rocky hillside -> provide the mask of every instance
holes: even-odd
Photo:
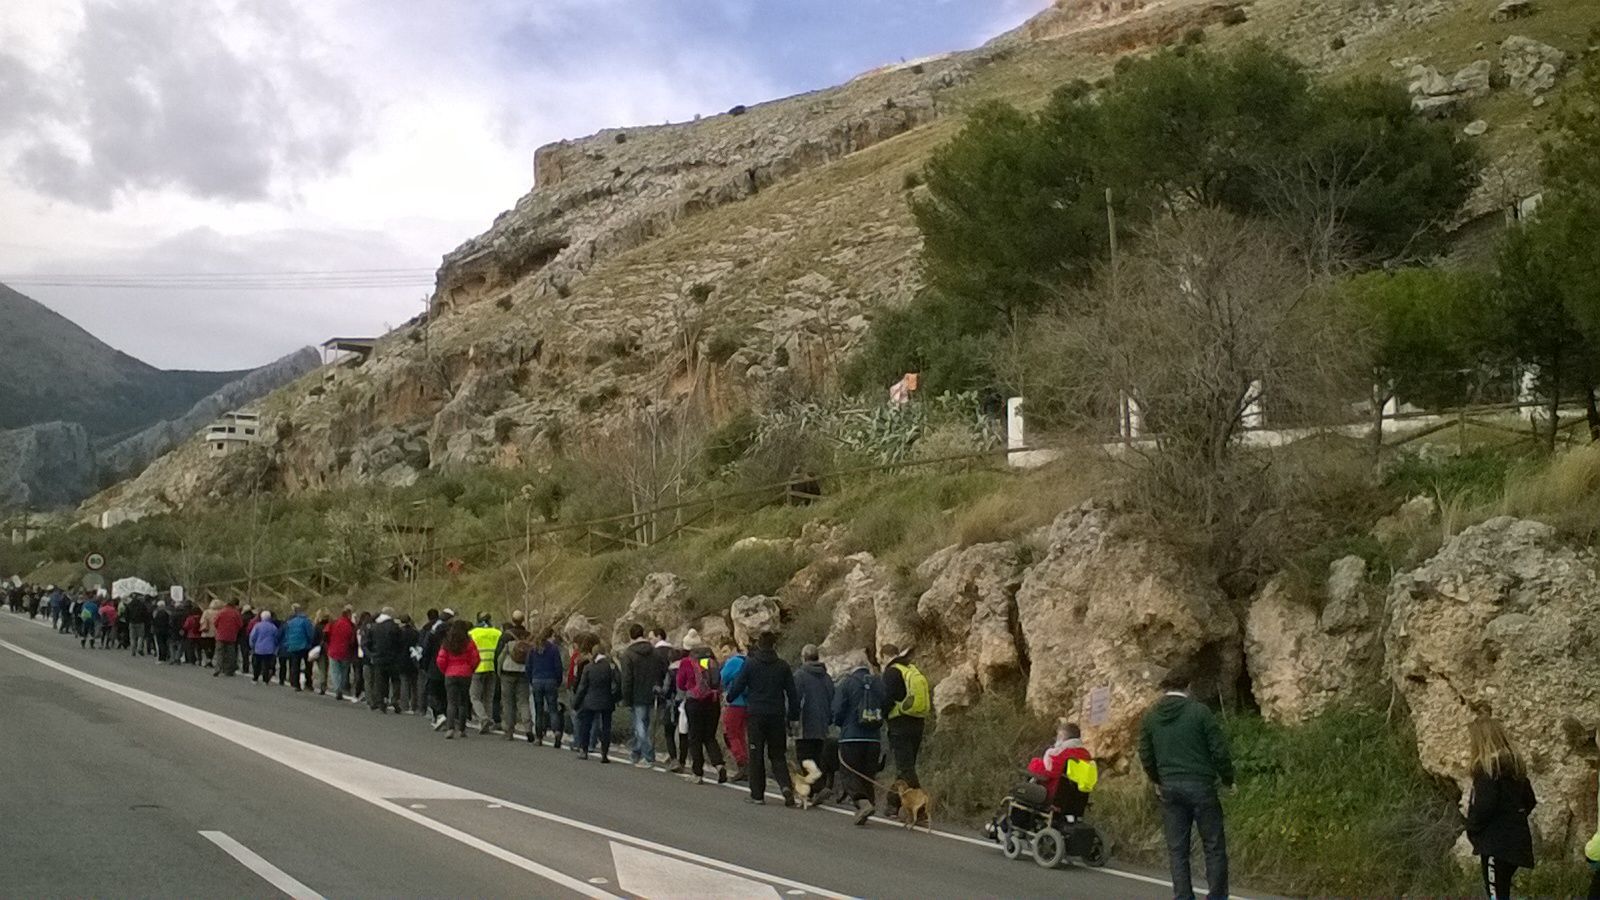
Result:
[[[542,148],[536,154],[537,185],[484,233],[444,257],[430,316],[385,336],[370,359],[276,393],[266,406],[282,423],[269,468],[275,485],[290,492],[363,481],[407,483],[421,471],[461,465],[519,465],[538,460],[555,444],[594,440],[623,425],[642,407],[696,403],[713,418],[828,387],[877,310],[904,302],[920,287],[919,238],[905,201],[928,154],[960,126],[962,111],[992,98],[1035,106],[1066,80],[1105,77],[1120,56],[1203,36],[1218,49],[1264,38],[1331,75],[1381,76],[1411,85],[1420,114],[1455,115],[1492,162],[1461,226],[1496,227],[1502,209],[1536,190],[1537,132],[1567,66],[1600,13],[1592,4],[1551,2],[1504,14],[1484,0],[1360,0],[1350,3],[1063,0],[1036,20],[978,50],[876,70],[838,87],[673,125],[615,129]],[[230,474],[189,453],[188,464],[160,466],[91,505],[159,509],[238,489]]]

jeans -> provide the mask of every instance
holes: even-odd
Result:
[[[1190,900],[1194,897],[1190,860],[1192,828],[1198,828],[1205,855],[1206,872],[1210,898],[1228,898],[1228,864],[1222,807],[1215,784],[1197,781],[1172,781],[1161,785],[1161,803],[1165,838],[1169,854],[1175,900]]]
[[[142,623],[130,623],[131,643],[131,655],[147,655],[147,630],[148,626]]]
[[[668,699],[658,700],[657,708],[661,711],[657,718],[662,726],[664,744],[669,761],[681,765],[687,748],[680,748],[678,729],[678,719],[682,714],[681,703]]]
[[[538,679],[530,682],[530,691],[533,716],[533,725],[535,736],[542,741],[548,731],[562,732],[562,724],[558,719],[560,714],[558,702],[559,694],[558,680],[550,679]]]
[[[765,788],[768,762],[771,768],[770,775],[786,798],[792,795],[786,756],[786,720],[782,714],[763,713],[747,715],[747,729],[749,744],[749,785],[751,798],[762,799]]]
[[[466,727],[470,704],[470,694],[472,679],[468,677],[443,678],[447,700],[446,715],[449,729],[464,733]]]
[[[316,687],[319,692],[325,694],[329,683],[329,670],[330,662],[325,653],[310,663],[314,670]]]
[[[651,732],[651,720],[654,703],[644,705],[635,705],[631,707],[633,734],[633,744],[631,748],[631,756],[634,763],[643,760],[654,763],[655,758]]]
[[[905,781],[910,788],[921,788],[916,768],[925,729],[925,720],[919,717],[898,716],[890,719],[887,726],[888,742],[895,766],[897,778]],[[898,805],[898,795],[891,795],[896,806]]]
[[[473,710],[482,726],[486,727],[495,718],[494,691],[497,678],[493,672],[475,673],[471,680],[471,698]]]
[[[749,764],[749,750],[746,725],[747,709],[742,706],[727,706],[723,711],[723,724],[724,738],[734,762],[738,768],[743,769]]]
[[[704,776],[704,762],[709,758],[712,765],[720,769],[725,763],[716,739],[720,708],[719,700],[714,698],[703,700],[685,699],[682,713],[688,717],[688,732],[686,738],[692,764],[692,771],[695,776]]]
[[[525,727],[531,735],[530,718],[529,714],[530,688],[522,672],[512,674],[500,674],[502,721],[508,738],[514,735],[518,726]]]
[[[350,689],[351,666],[349,660],[330,660],[329,665],[335,693],[340,697]]]
[[[602,710],[579,710],[577,718],[577,738],[579,747],[587,750],[595,736],[595,728],[598,724],[598,740],[602,759],[608,759],[612,732],[613,710],[609,708]]]

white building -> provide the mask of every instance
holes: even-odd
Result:
[[[209,454],[213,458],[223,456],[257,442],[260,438],[260,418],[259,414],[234,411],[224,414],[208,427],[205,437]]]

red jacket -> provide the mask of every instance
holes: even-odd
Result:
[[[217,614],[213,627],[215,638],[219,643],[237,643],[243,624],[242,614],[237,606],[224,606]]]
[[[442,646],[436,658],[437,667],[445,678],[469,678],[473,676],[481,660],[477,647],[470,640],[461,654],[453,654],[447,648]]]
[[[192,640],[198,640],[200,636],[200,616],[198,612],[192,612],[186,618],[182,626],[182,633],[185,638]]]
[[[333,661],[348,662],[355,659],[357,646],[355,626],[348,614],[343,614],[329,625],[327,631],[327,654],[329,659]]]
[[[117,622],[117,609],[114,604],[107,602],[101,606],[99,612],[101,624],[106,627],[114,627]]]
[[[1074,746],[1053,746],[1042,755],[1031,760],[1027,767],[1030,774],[1043,780],[1047,790],[1047,796],[1054,800],[1069,760],[1087,762],[1093,759],[1086,748],[1079,744]]]

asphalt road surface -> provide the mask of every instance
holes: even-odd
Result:
[[[162,666],[115,651],[89,650],[23,617],[5,614],[0,626],[0,897],[47,897],[682,897],[1166,897],[1171,893],[1158,873],[1076,867],[1047,871],[1025,859],[1009,863],[992,845],[960,833],[909,833],[886,824],[856,829],[843,814],[746,805],[736,790],[691,784],[664,772],[578,761],[574,754],[484,735],[448,742],[417,717],[375,714],[364,706],[210,675],[207,669]]]

